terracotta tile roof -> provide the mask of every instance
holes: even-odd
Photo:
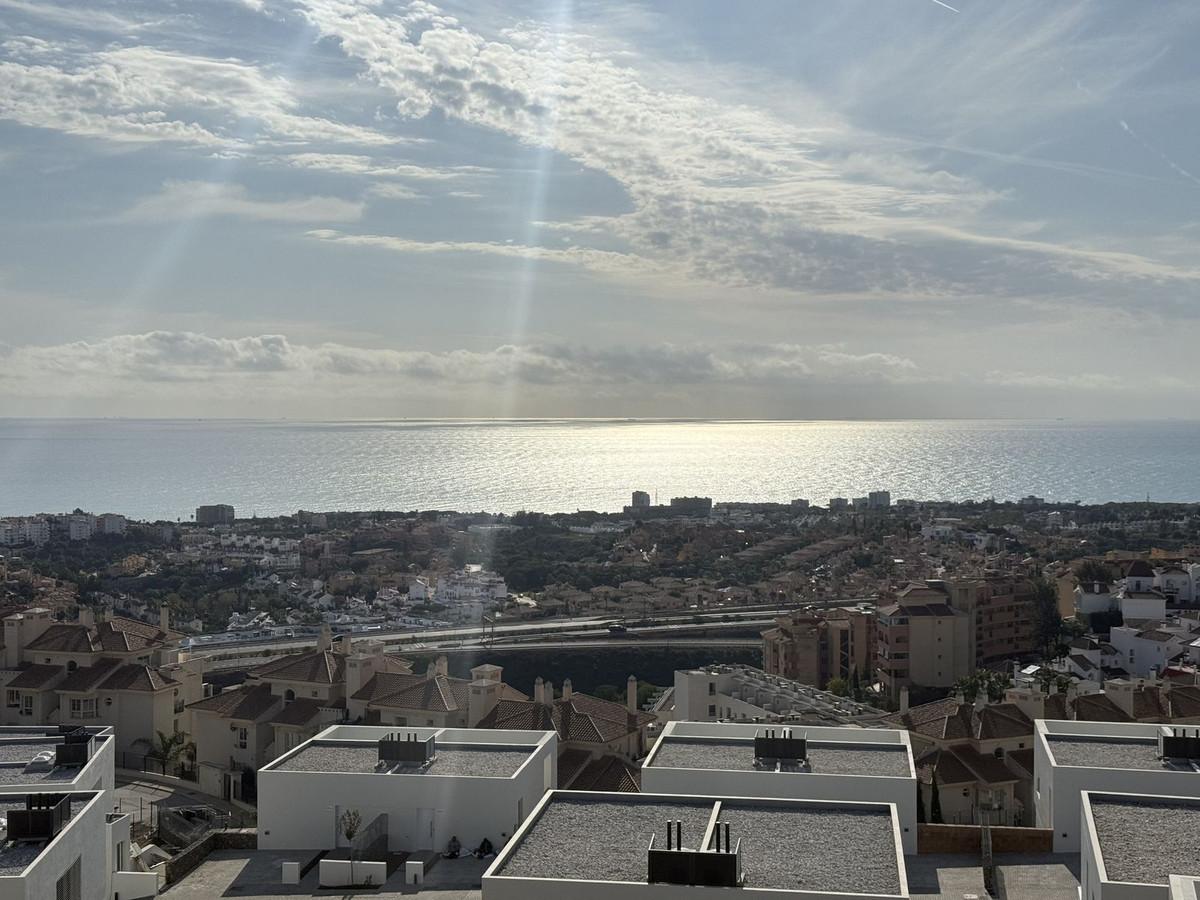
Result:
[[[282,701],[271,693],[268,685],[262,685],[229,691],[189,704],[188,708],[195,711],[212,712],[224,718],[244,720],[257,720]]]
[[[1007,752],[1005,759],[1010,766],[1014,765],[1030,776],[1034,776],[1035,762],[1034,751],[1031,747]]]
[[[289,703],[271,719],[271,725],[303,726],[307,724],[319,715],[322,705],[320,701],[308,698],[300,698]]]
[[[39,689],[49,685],[51,681],[62,674],[63,666],[35,664],[23,668],[18,676],[6,686],[10,688]]]
[[[640,792],[640,768],[616,756],[607,755],[589,762],[574,780],[570,787],[573,790],[636,793]]]
[[[155,626],[122,617],[115,617],[92,628],[79,623],[54,624],[27,645],[27,649],[42,652],[65,652],[80,653],[113,652],[119,653],[136,652],[161,646],[173,639],[173,634],[168,634]]]
[[[1007,738],[1033,734],[1033,723],[1015,704],[1007,703],[990,704],[979,711],[970,703],[958,703],[953,697],[911,708],[906,714],[894,714],[884,719],[890,724],[939,740],[958,740]]]
[[[468,709],[470,681],[439,675],[430,678],[425,676],[399,673],[377,673],[351,699],[367,701],[371,705],[403,709],[415,709],[439,712],[448,712]]]
[[[569,788],[573,780],[579,775],[592,759],[592,752],[585,749],[565,749],[558,756],[558,788],[563,789]]]
[[[345,679],[345,655],[326,650],[290,655],[263,665],[253,670],[253,675],[262,679],[273,679],[308,682],[326,685],[342,683]]]
[[[541,730],[556,729],[561,740],[591,743],[608,743],[621,739],[653,721],[655,716],[642,712],[630,715],[622,704],[603,700],[586,694],[575,692],[569,701],[560,699],[549,706],[531,701],[502,701],[480,722],[478,727]]]
[[[1097,693],[1077,696],[1074,701],[1074,718],[1081,721],[1110,722],[1129,722],[1133,719],[1103,693]]]
[[[915,760],[918,780],[925,784],[931,784],[933,773],[937,772],[939,786],[955,785],[975,782],[977,778],[950,750],[933,749]]]
[[[954,747],[951,751],[971,771],[977,776],[978,780],[990,784],[1000,784],[1012,782],[1019,780],[1016,774],[1007,767],[1002,760],[990,755],[981,754],[971,746]]]
[[[92,665],[78,668],[69,674],[66,679],[57,686],[57,691],[76,692],[87,692],[92,690],[100,684],[121,665],[120,660],[109,658],[101,658]]]
[[[154,667],[141,664],[126,664],[115,670],[112,675],[102,683],[103,690],[123,690],[153,692],[177,686],[177,681]]]
[[[1071,718],[1067,696],[1063,693],[1055,693],[1045,697],[1044,704],[1044,712],[1042,718],[1062,720]]]
[[[1200,715],[1200,687],[1190,686],[1173,686],[1170,691],[1165,693],[1165,698],[1170,706],[1170,714],[1172,718],[1196,717]]]

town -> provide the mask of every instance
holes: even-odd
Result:
[[[33,814],[53,806],[61,829],[94,808],[119,813],[140,792],[154,799],[93,833],[120,896],[294,893],[303,887],[431,886],[486,898],[557,896],[597,881],[611,897],[628,881],[756,887],[781,898],[800,890],[769,859],[799,853],[806,890],[858,896],[1059,896],[1118,897],[1131,881],[1162,898],[1179,875],[1199,878],[1194,856],[1132,839],[1181,824],[1193,848],[1200,809],[1200,711],[1200,505],[1141,502],[1090,506],[1025,497],[1018,502],[893,500],[887,490],[817,502],[749,503],[680,496],[658,506],[640,489],[621,513],[299,512],[292,516],[239,518],[231,504],[200,505],[188,522],[147,522],[81,511],[0,519],[0,613],[4,618],[0,737],[23,767],[6,787]],[[608,869],[589,862],[595,845],[629,831],[652,844],[619,850]],[[52,833],[37,864],[0,862],[32,887],[38,864],[57,865]],[[225,856],[245,862],[253,884],[223,882]],[[377,796],[379,773],[427,775],[399,781],[395,798]],[[804,852],[772,824],[809,833]],[[547,842],[567,847],[548,865]]]

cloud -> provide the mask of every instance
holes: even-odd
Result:
[[[215,58],[145,46],[113,47],[89,53],[63,42],[42,42],[41,55],[53,55],[55,60],[32,62],[0,61],[0,116],[24,125],[119,142],[169,141],[187,145],[242,147],[252,144],[285,146],[317,141],[334,144],[383,145],[393,142],[390,137],[368,128],[300,113],[301,103],[290,81],[239,59]]]
[[[280,200],[251,199],[244,187],[236,184],[193,181],[170,181],[164,184],[160,192],[142,199],[118,217],[119,222],[156,222],[190,218],[228,216],[263,221],[302,223],[325,222],[351,222],[360,219],[366,204],[328,196],[313,196]]]
[[[419,383],[456,386],[511,383],[548,386],[623,385],[648,387],[714,385],[795,385],[824,382],[916,381],[923,378],[914,361],[883,353],[856,354],[829,348],[783,344],[712,347],[668,344],[602,348],[560,344],[503,345],[490,350],[459,349],[440,351],[356,347],[333,343],[297,345],[281,334],[220,338],[192,332],[158,331],[48,346],[24,345],[4,349],[6,368],[25,390],[31,382],[46,390],[86,391],[105,381],[133,380],[147,385],[188,381],[219,382],[249,378],[264,387],[297,383],[296,378],[336,379],[373,385]]]
[[[297,0],[309,22],[362,66],[363,75],[393,94],[399,114],[415,119],[435,113],[554,151],[617,180],[628,195],[634,211],[558,224],[610,246],[615,240],[649,265],[685,270],[691,278],[724,286],[790,291],[802,295],[894,297],[1056,297],[1082,302],[1126,302],[1130,285],[1163,287],[1158,295],[1170,302],[1172,285],[1193,291],[1196,270],[1136,253],[1014,236],[1010,225],[995,214],[1005,195],[972,179],[888,150],[889,138],[866,130],[801,85],[788,84],[794,116],[778,115],[766,101],[751,105],[718,95],[661,65],[652,80],[637,69],[641,55],[588,35],[525,22],[489,35],[422,1],[398,8],[331,0]],[[964,128],[982,128],[985,111],[962,83],[990,95],[986,115],[1033,123],[1068,108],[1091,107],[1146,69],[1147,62],[1113,39],[1078,39],[1083,13],[1073,10],[1046,16],[1040,28],[1026,15],[993,13],[980,33],[945,32],[918,47],[925,79],[930,67],[957,73],[938,85],[954,102],[928,104],[927,110],[949,108]],[[1033,89],[1066,41],[1073,66],[1097,66],[1107,72],[1087,97],[1070,85],[1048,92]],[[880,93],[895,94],[884,80],[894,76],[913,89],[917,75],[902,60],[878,59],[871,73]],[[1030,84],[1021,98],[997,92],[999,68]]]

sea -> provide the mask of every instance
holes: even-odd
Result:
[[[450,509],[462,511],[619,511],[635,489],[646,490],[665,504],[673,496],[704,495],[718,501],[786,501],[801,497],[823,505],[830,496],[859,497],[874,489],[890,490],[893,497],[930,500],[1017,499],[1031,493],[1053,501],[1200,501],[1200,422],[1089,422],[1062,420],[828,421],[630,420],[410,420],[374,421],[48,419],[0,419],[0,516],[69,511],[115,512],[143,520],[187,520],[198,504],[229,503],[243,516],[267,516],[297,511]]]

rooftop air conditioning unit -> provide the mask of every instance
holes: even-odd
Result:
[[[1159,757],[1165,759],[1180,759],[1192,761],[1200,760],[1200,729],[1196,729],[1194,736],[1188,736],[1186,728],[1173,728],[1170,735],[1159,733]]]
[[[55,750],[55,765],[65,767],[76,767],[85,765],[92,756],[94,748],[94,737],[85,733],[81,736],[75,735],[67,735],[65,743],[56,745]]]
[[[378,741],[378,762],[394,765],[417,766],[425,765],[433,759],[436,751],[435,736],[431,735],[422,741],[414,731],[402,737],[398,734],[388,735]]]
[[[800,763],[807,760],[807,742],[805,737],[794,737],[791,728],[777,730],[768,728],[765,733],[754,738],[754,753],[756,760],[776,760],[789,763]]]
[[[7,838],[13,841],[51,841],[69,820],[71,815],[71,801],[68,794],[34,794],[27,796],[25,810],[11,809],[7,811]]]
[[[657,835],[651,836],[647,857],[647,882],[693,886],[738,887],[742,885],[741,844],[740,839],[731,847],[728,824],[718,822],[715,827],[715,849],[690,849],[683,847],[682,821],[667,822],[667,844],[665,848],[655,846]]]

